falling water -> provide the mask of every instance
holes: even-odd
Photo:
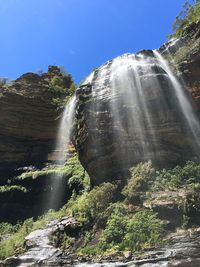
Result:
[[[141,152],[145,158],[150,151],[149,146],[152,145],[152,141],[155,137],[151,115],[151,111],[147,103],[146,88],[142,86],[142,75],[152,75],[151,65],[151,61],[146,57],[146,58],[142,55],[137,56],[133,54],[127,54],[114,60],[111,69],[111,86],[112,96],[116,98],[117,94],[121,94],[120,99],[111,101],[111,108],[113,111],[114,120],[120,125],[121,133],[120,137],[122,140],[123,136],[132,135],[139,140]],[[120,106],[127,110],[127,116],[126,121],[121,119],[120,110]]]
[[[58,151],[58,154],[56,162],[63,165],[67,159],[68,155],[68,149],[67,147],[70,141],[71,134],[72,132],[75,109],[75,107],[76,99],[75,94],[71,99],[66,105],[62,117],[59,128],[58,135],[57,134],[56,149],[54,150]]]
[[[184,141],[188,154],[195,159],[199,154],[199,149],[195,149],[199,143],[200,130],[199,125],[188,96],[184,92],[183,88],[159,53],[155,51],[148,50],[133,54],[125,54],[114,59],[106,63],[94,71],[85,81],[90,85],[91,91],[91,101],[87,105],[88,110],[87,117],[87,129],[92,136],[95,143],[90,145],[93,147],[91,159],[98,157],[95,167],[96,173],[102,173],[102,165],[104,170],[103,176],[108,177],[113,174],[117,169],[116,176],[121,170],[121,174],[135,164],[141,161],[151,160],[161,166],[169,158],[169,164],[182,159],[182,145]],[[107,151],[113,151],[109,159]]]
[[[76,98],[75,94],[66,105],[64,110],[60,124],[55,147],[55,151],[57,155],[57,160],[56,158],[55,164],[59,166],[60,167],[62,167],[67,160],[69,156],[69,153],[68,146],[70,142],[72,132],[73,128],[73,123],[75,112]],[[57,209],[59,206],[63,196],[65,188],[66,187],[65,182],[63,179],[63,175],[59,173],[56,174],[56,173],[51,176],[51,181],[50,185],[51,187],[51,191],[49,194],[47,203],[48,207],[49,208],[53,208]]]
[[[184,89],[182,85],[175,76],[172,72],[168,64],[159,52],[155,50],[154,54],[161,65],[168,75],[174,89],[181,108],[181,110],[186,120],[192,134],[194,138],[195,145],[195,147],[196,145],[198,150],[200,147],[200,127],[198,119],[195,114],[193,110],[192,106],[187,97],[184,91]]]

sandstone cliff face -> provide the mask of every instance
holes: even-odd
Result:
[[[10,166],[30,164],[30,163],[39,164],[45,162],[47,159],[48,154],[53,148],[57,132],[59,119],[62,109],[58,109],[58,106],[52,103],[56,93],[62,100],[68,93],[67,88],[69,88],[72,82],[71,77],[63,76],[58,68],[50,65],[48,72],[40,75],[29,73],[23,75],[8,86],[1,86],[0,91],[0,168],[4,168],[8,165]],[[63,92],[57,94],[53,89],[52,79],[57,76],[63,87]]]
[[[33,73],[28,73],[21,76],[10,84],[0,86],[0,182],[0,222],[3,221],[15,222],[29,217],[41,215],[47,208],[57,208],[54,203],[50,207],[46,204],[50,195],[55,193],[52,181],[54,177],[51,173],[53,168],[52,165],[46,166],[47,161],[52,159],[49,155],[55,148],[55,144],[61,116],[65,99],[71,95],[70,88],[73,83],[70,75],[63,74],[57,66],[49,66],[48,72],[40,75]],[[58,205],[62,205],[69,193],[66,176],[62,176],[63,190],[63,194]],[[18,179],[17,177],[26,172],[31,177]],[[45,168],[40,172],[39,170],[45,166]],[[56,154],[53,159],[56,159]]]
[[[177,73],[184,82],[188,91],[189,91],[193,99],[196,104],[195,107],[198,113],[200,112],[200,21],[196,23],[193,23],[186,28],[183,36],[179,39],[173,41],[162,46],[160,50],[168,59],[171,63]]]
[[[196,160],[199,156],[199,149],[194,142],[194,138],[183,115],[186,111],[175,93],[175,88],[169,76],[165,69],[155,56],[154,51],[141,51],[135,55],[127,54],[106,63],[102,66],[98,68],[84,81],[82,85],[77,91],[78,102],[77,107],[77,121],[75,129],[74,142],[78,152],[80,160],[92,179],[93,184],[98,184],[105,181],[112,180],[120,180],[125,178],[129,168],[140,161],[152,160],[154,164],[165,167],[170,165],[174,165],[189,159]],[[191,105],[198,124],[199,124],[199,114],[200,104],[199,99],[200,91],[199,80],[200,74],[199,51],[200,47],[199,28],[199,24],[193,26],[193,30],[186,34],[181,40],[167,44],[160,48],[160,52],[164,57],[168,59],[179,75],[186,82],[183,90],[188,102]],[[199,131],[196,136],[197,143],[199,139]],[[193,43],[192,47],[188,46],[189,42]]]

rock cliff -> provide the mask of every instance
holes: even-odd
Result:
[[[59,99],[61,100],[69,94],[69,89],[72,83],[71,77],[61,73],[60,69],[54,66],[50,66],[48,72],[41,75],[30,73],[25,74],[8,85],[1,85],[0,92],[0,164],[0,168],[4,168],[7,166],[23,166],[27,164],[39,164],[47,161],[48,153],[53,149],[58,127],[59,119],[62,109],[58,109],[58,105],[55,105],[55,99]],[[59,88],[56,83],[60,83]]]
[[[50,153],[54,152],[59,123],[65,101],[71,94],[74,88],[73,82],[71,76],[62,72],[57,66],[49,66],[47,73],[40,74],[32,73],[26,73],[11,83],[0,85],[0,181],[0,221],[8,221],[15,222],[25,218],[39,215],[49,208],[56,208],[54,203],[49,207],[40,204],[43,202],[48,202],[48,193],[53,192],[52,181],[52,174],[54,166],[46,166],[47,161],[51,161],[57,158],[56,153]],[[63,204],[63,197],[66,201],[67,194],[66,175],[61,175],[64,186],[64,197],[62,196],[59,205]],[[23,178],[18,178],[23,173],[31,176],[27,179]],[[41,167],[44,170],[40,171]]]
[[[120,180],[126,177],[128,168],[141,161],[152,160],[155,165],[164,167],[171,166],[189,159],[196,160],[199,156],[199,146],[193,141],[199,142],[199,132],[194,129],[199,127],[200,94],[200,62],[199,54],[200,44],[199,23],[191,25],[180,39],[171,41],[160,48],[156,53],[150,50],[143,50],[134,55],[126,54],[108,62],[93,71],[85,80],[77,91],[78,102],[77,107],[77,118],[74,141],[81,162],[91,177],[93,184],[98,184],[104,181],[113,180]],[[168,67],[160,57],[167,59],[173,72]],[[195,127],[191,121],[195,121]]]

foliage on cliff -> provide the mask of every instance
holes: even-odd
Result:
[[[26,73],[21,76],[17,79],[12,81],[7,82],[4,78],[0,78],[0,92],[6,92],[13,93],[21,95],[28,97],[38,97],[42,98],[45,102],[50,102],[56,105],[61,105],[66,103],[73,94],[76,88],[76,86],[71,75],[67,72],[61,67],[55,66],[48,66],[48,72],[44,72],[42,71],[38,73]]]
[[[181,11],[176,17],[174,22],[172,26],[173,34],[168,37],[174,37],[176,38],[181,36],[185,33],[184,32],[189,25],[196,22],[200,20],[200,4],[198,1],[194,1],[193,5],[189,3],[189,1],[187,0],[184,4]]]

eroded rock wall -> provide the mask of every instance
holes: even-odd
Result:
[[[0,168],[24,165],[29,164],[39,164],[47,161],[48,155],[53,148],[58,128],[59,120],[62,110],[62,105],[60,108],[52,102],[55,96],[62,98],[68,95],[68,90],[72,82],[71,77],[63,76],[59,69],[55,66],[50,66],[48,72],[41,75],[30,73],[25,74],[7,86],[1,86],[0,91]],[[59,94],[51,81],[56,77],[60,83],[60,88],[63,88],[63,92]]]
[[[191,133],[187,128],[188,124],[183,117],[184,107],[180,107],[180,99],[178,100],[174,89],[164,68],[157,62],[153,51],[147,50],[143,50],[135,55],[127,54],[106,63],[93,71],[86,79],[77,91],[78,100],[77,111],[77,119],[74,142],[78,152],[80,160],[92,179],[93,184],[98,184],[105,181],[120,180],[125,178],[130,167],[141,161],[152,160],[154,164],[160,167],[173,166],[187,160],[197,160],[199,156],[199,149],[195,149],[194,138]],[[189,103],[192,107],[193,111],[198,119],[200,106],[199,99],[199,94],[200,90],[199,83],[200,72],[199,53],[199,24],[193,26],[193,31],[186,32],[186,34],[181,41],[171,42],[160,48],[160,53],[170,62],[174,72],[178,74]],[[126,65],[126,78],[123,78],[123,60],[128,61],[132,56],[136,58],[138,70],[131,77],[130,72],[135,70],[134,64]],[[129,84],[136,83],[138,89],[138,79],[140,84],[139,92],[125,95]],[[117,73],[117,78],[113,77],[113,73],[116,69],[116,61],[121,61],[122,70]],[[141,58],[145,58],[146,68],[143,68]],[[192,39],[194,46],[190,47],[188,44]],[[187,51],[187,53],[179,55],[182,51]],[[137,99],[136,104],[133,99]]]

